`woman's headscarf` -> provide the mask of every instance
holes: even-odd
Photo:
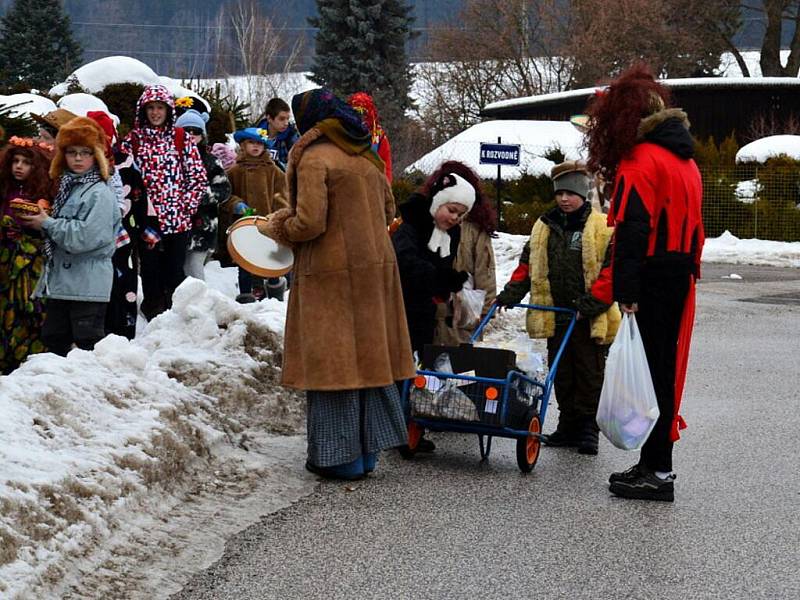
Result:
[[[292,100],[292,110],[301,136],[314,127],[319,129],[330,141],[349,154],[364,156],[383,172],[385,164],[373,150],[371,135],[363,123],[361,116],[346,103],[334,95],[329,89],[317,88],[294,96]]]

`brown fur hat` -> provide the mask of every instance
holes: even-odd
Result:
[[[106,135],[102,128],[93,120],[86,117],[76,117],[60,127],[56,140],[56,152],[50,168],[50,177],[55,179],[61,176],[67,168],[64,151],[71,146],[79,146],[91,148],[94,153],[95,163],[103,180],[108,180],[110,175],[108,162],[105,155],[106,147]]]

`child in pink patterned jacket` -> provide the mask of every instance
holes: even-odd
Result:
[[[172,294],[185,277],[183,269],[193,216],[207,187],[207,175],[198,149],[193,140],[182,129],[174,127],[175,114],[173,97],[164,86],[154,85],[146,88],[137,102],[135,126],[121,144],[122,150],[131,155],[142,173],[150,209],[158,219],[159,231],[146,230],[138,241],[143,292],[142,313],[149,320],[171,307]]]

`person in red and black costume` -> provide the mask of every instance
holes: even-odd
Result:
[[[591,126],[588,134],[589,168],[615,184],[607,222],[614,227],[611,278],[600,278],[593,288],[593,294],[618,301],[623,312],[635,314],[647,356],[660,412],[660,416],[641,452],[639,463],[624,471],[610,475],[610,491],[620,497],[670,501],[674,500],[673,446],[685,424],[679,412],[685,377],[695,306],[694,285],[700,274],[700,260],[704,239],[701,209],[702,185],[700,173],[693,159],[694,147],[686,114],[678,108],[667,108],[669,100],[668,90],[656,82],[645,65],[637,65],[626,71],[605,90],[596,95],[589,108]]]

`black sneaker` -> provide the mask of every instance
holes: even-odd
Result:
[[[617,480],[611,483],[609,488],[612,493],[623,498],[674,502],[674,483],[675,476],[671,475],[664,479],[660,478],[652,472],[641,469],[639,475],[634,478],[628,478],[624,480]]]
[[[625,471],[617,472],[612,473],[609,477],[609,483],[619,482],[620,481],[627,482],[632,481],[638,478],[640,474],[640,465],[637,463],[630,467]]]

